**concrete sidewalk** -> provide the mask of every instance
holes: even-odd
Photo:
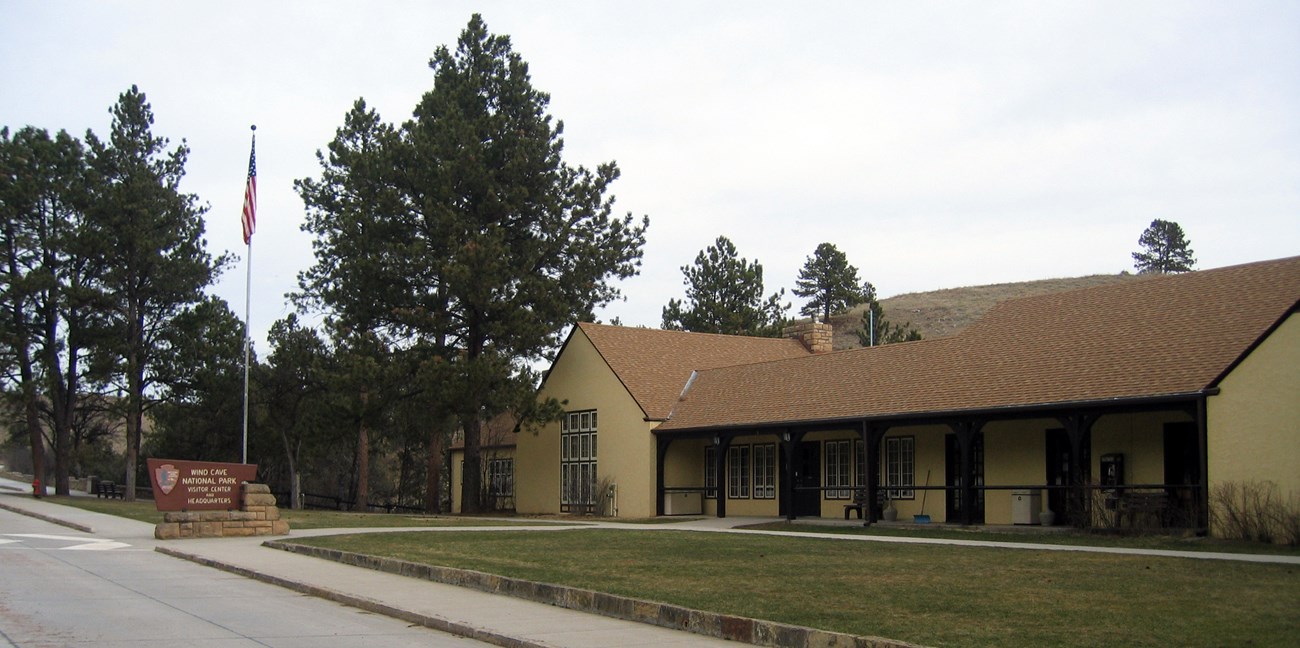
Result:
[[[600,616],[483,592],[361,568],[264,547],[266,537],[197,539],[164,541],[154,540],[151,524],[65,506],[0,487],[0,507],[142,548],[150,548],[172,555],[403,620],[498,645],[513,647],[571,647],[576,648],[654,646],[736,646],[735,642]],[[356,531],[350,529],[295,532],[277,539]]]
[[[345,564],[262,546],[266,539],[287,541],[317,535],[395,531],[456,532],[469,527],[378,529],[328,529],[292,531],[289,536],[158,541],[153,538],[153,525],[38,500],[0,479],[0,507],[46,519],[102,537],[157,551],[425,626],[505,646],[720,646],[737,644],[720,639],[523,600]],[[1300,556],[1157,550],[972,540],[798,532],[741,530],[734,527],[773,520],[769,518],[703,518],[660,525],[595,522],[579,526],[638,530],[673,530],[814,537],[846,541],[927,544],[1049,551],[1067,551],[1300,565]],[[573,528],[564,526],[533,526],[529,527],[480,527],[484,530],[524,530],[541,533]],[[883,639],[859,638],[860,645],[899,646],[907,645]]]

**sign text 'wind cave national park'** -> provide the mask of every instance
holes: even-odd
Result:
[[[253,481],[256,475],[256,464],[246,464],[191,461],[147,458],[147,465],[157,510],[162,511],[233,510],[240,509],[240,486],[242,482]]]

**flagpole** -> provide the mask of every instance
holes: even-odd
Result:
[[[245,312],[244,366],[242,451],[241,456],[241,463],[248,464],[249,390],[250,360],[251,350],[251,278],[252,256],[252,237],[256,224],[256,182],[255,159],[255,138],[256,124],[249,127],[253,132],[250,148],[250,157],[249,170],[242,216],[242,223],[247,255],[246,273]]]
[[[248,429],[249,419],[249,408],[248,403],[249,387],[251,336],[251,281],[252,247],[250,238],[247,248],[246,282],[245,317],[244,364],[243,420],[243,438],[241,463],[247,464]]]

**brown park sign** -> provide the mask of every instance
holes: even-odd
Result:
[[[189,461],[147,458],[147,464],[157,511],[238,510],[241,506],[240,497],[241,483],[253,481],[256,476],[256,464],[247,464]]]

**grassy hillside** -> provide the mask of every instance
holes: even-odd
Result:
[[[880,300],[886,317],[890,322],[901,323],[910,322],[913,327],[920,331],[924,339],[949,336],[957,333],[978,319],[996,303],[1008,299],[1091,287],[1135,280],[1139,275],[1117,274],[1039,280],[1035,281],[954,288],[925,292],[904,294]],[[859,306],[846,315],[833,317],[832,322],[835,329],[834,348],[838,350],[859,347],[856,331],[861,327],[861,318],[864,307]]]

